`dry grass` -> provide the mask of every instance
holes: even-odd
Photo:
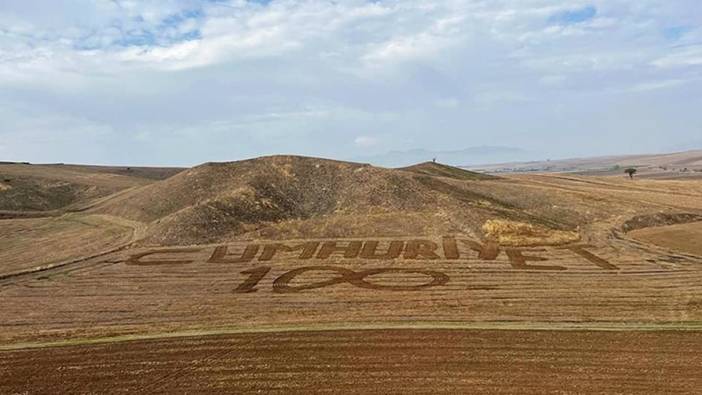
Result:
[[[133,187],[147,185],[154,180],[136,176],[115,174],[105,171],[110,168],[92,167],[46,165],[10,164],[2,163],[0,167],[0,210],[25,211],[41,211],[75,209],[85,205],[94,199],[103,198],[119,191]]]
[[[554,230],[541,226],[511,221],[490,219],[483,224],[482,229],[487,239],[496,240],[500,245],[511,246],[528,246],[551,245],[558,245],[570,243],[580,240],[580,236],[577,232]]]
[[[0,276],[41,268],[106,251],[129,242],[132,238],[134,231],[133,227],[127,226],[121,218],[116,222],[102,216],[93,215],[85,216],[73,214],[54,218],[46,218],[1,220],[0,225]]]
[[[698,255],[702,257],[702,222],[689,223],[646,228],[635,230],[629,233],[629,236],[640,241],[653,244],[665,248],[690,254]]]
[[[275,233],[280,224],[299,224],[306,229],[296,232],[311,237],[323,237],[320,233],[310,234],[305,222],[318,223],[336,217],[340,219],[356,216],[359,223],[369,223],[369,228],[356,228],[357,232],[369,234],[387,226],[373,221],[380,215],[394,216],[397,222],[416,213],[451,212],[456,218],[449,226],[455,228],[463,228],[474,234],[479,228],[479,224],[500,210],[510,210],[497,199],[471,192],[471,185],[482,181],[466,180],[467,175],[473,177],[473,173],[455,169],[464,178],[457,180],[405,171],[377,168],[366,165],[310,158],[276,156],[238,162],[201,165],[170,178],[123,195],[98,208],[96,212],[120,216],[149,224],[148,242],[154,244],[184,245],[229,240],[256,231]],[[440,225],[430,215],[426,215],[425,232]],[[483,203],[487,201],[491,204],[487,209]]]
[[[399,169],[419,174],[451,178],[461,180],[496,180],[498,177],[486,174],[474,172],[459,168],[432,162],[425,162],[423,163]]]

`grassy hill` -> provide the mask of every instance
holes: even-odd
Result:
[[[394,235],[457,232],[479,234],[481,225],[489,218],[528,219],[529,214],[523,212],[511,202],[479,189],[478,184],[487,182],[501,184],[501,179],[439,164],[427,163],[402,169],[385,169],[363,164],[293,156],[272,156],[235,162],[203,164],[166,179],[129,192],[100,206],[96,211],[150,224],[147,241],[158,244],[193,244],[242,237],[332,237],[362,234]],[[550,222],[550,227],[569,227],[564,223]]]
[[[498,179],[498,177],[490,175],[467,170],[434,162],[425,162],[419,164],[403,168],[400,169],[403,170],[413,172],[419,174],[442,177],[452,178],[460,180],[493,180]]]

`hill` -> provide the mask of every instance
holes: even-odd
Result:
[[[403,170],[426,175],[452,178],[460,180],[493,180],[499,178],[488,174],[475,172],[463,169],[434,162],[426,162],[400,169]]]
[[[403,169],[385,169],[357,163],[291,156],[274,156],[234,162],[203,164],[169,178],[126,193],[97,208],[96,212],[120,217],[149,224],[146,242],[158,244],[193,244],[247,237],[281,238],[336,237],[372,234],[391,236],[412,234],[463,233],[482,235],[481,225],[491,218],[529,221],[557,229],[572,229],[575,225],[552,215],[537,216],[520,209],[519,203],[493,194],[492,189],[501,189],[499,179],[443,165],[427,163]],[[491,187],[480,188],[479,183],[492,182]]]
[[[129,188],[143,186],[155,181],[167,178],[182,170],[178,168],[154,168],[132,167],[96,166],[54,164],[38,164],[3,162],[0,165],[0,211],[9,211],[17,215],[26,215],[30,212],[43,212],[55,210],[77,210],[95,200]],[[6,216],[12,215],[5,212]]]

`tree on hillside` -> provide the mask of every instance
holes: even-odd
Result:
[[[634,168],[627,168],[626,170],[625,168],[625,173],[628,174],[631,179],[633,179],[634,174],[638,171]]]

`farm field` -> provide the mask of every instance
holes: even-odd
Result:
[[[44,210],[32,210],[33,218],[0,219],[0,372],[1,392],[105,392],[276,392],[342,389],[364,393],[364,382],[381,391],[408,387],[420,392],[488,391],[513,393],[602,392],[693,392],[702,377],[696,372],[702,327],[702,256],[698,249],[702,220],[702,181],[635,179],[565,174],[484,175],[430,163],[399,169],[383,169],[361,164],[294,157],[271,157],[239,162],[206,164],[159,179],[170,170],[144,171],[138,181],[123,184],[100,196],[78,194],[58,207],[54,201]]]
[[[697,222],[693,223],[647,228],[636,230],[631,233],[632,237],[638,240],[674,250],[685,252],[691,254],[702,255],[702,223]]]
[[[424,256],[386,260],[344,257],[345,251],[339,250],[324,259],[320,254],[324,245],[345,246],[360,240],[298,240],[281,244],[291,248],[307,243],[320,245],[314,257],[299,259],[300,251],[279,253],[261,262],[264,246],[281,246],[263,243],[257,258],[247,262],[233,262],[256,243],[226,243],[227,255],[218,260],[212,258],[222,246],[135,249],[118,252],[42,273],[34,278],[7,279],[0,283],[3,300],[0,313],[5,319],[0,325],[0,339],[4,344],[59,341],[65,339],[106,337],[144,333],[196,330],[275,328],[282,325],[304,327],[319,324],[367,325],[424,322],[455,322],[457,326],[491,325],[539,327],[627,328],[658,327],[700,328],[702,321],[702,273],[699,259],[640,251],[625,244],[571,249],[557,247],[520,249],[521,259],[511,259],[503,248],[494,259],[478,259],[478,253],[457,239],[458,259],[447,259],[439,249],[435,260]],[[392,243],[403,242],[405,249],[416,241],[410,240],[363,240],[364,245],[377,242],[377,251],[387,251]]]
[[[0,228],[0,257],[3,263],[0,273],[0,277],[45,268],[65,262],[83,258],[125,245],[132,240],[135,230],[128,221],[96,215],[66,215],[61,217],[35,218],[27,219],[5,220]]]
[[[60,392],[111,393],[225,393],[234,388],[239,392],[256,393],[339,393],[405,393],[409,392],[542,394],[547,393],[695,393],[702,383],[698,370],[702,362],[702,333],[695,332],[526,331],[511,330],[365,330],[278,332],[149,340],[25,350],[0,353],[0,392],[9,393],[21,387],[30,393]]]

